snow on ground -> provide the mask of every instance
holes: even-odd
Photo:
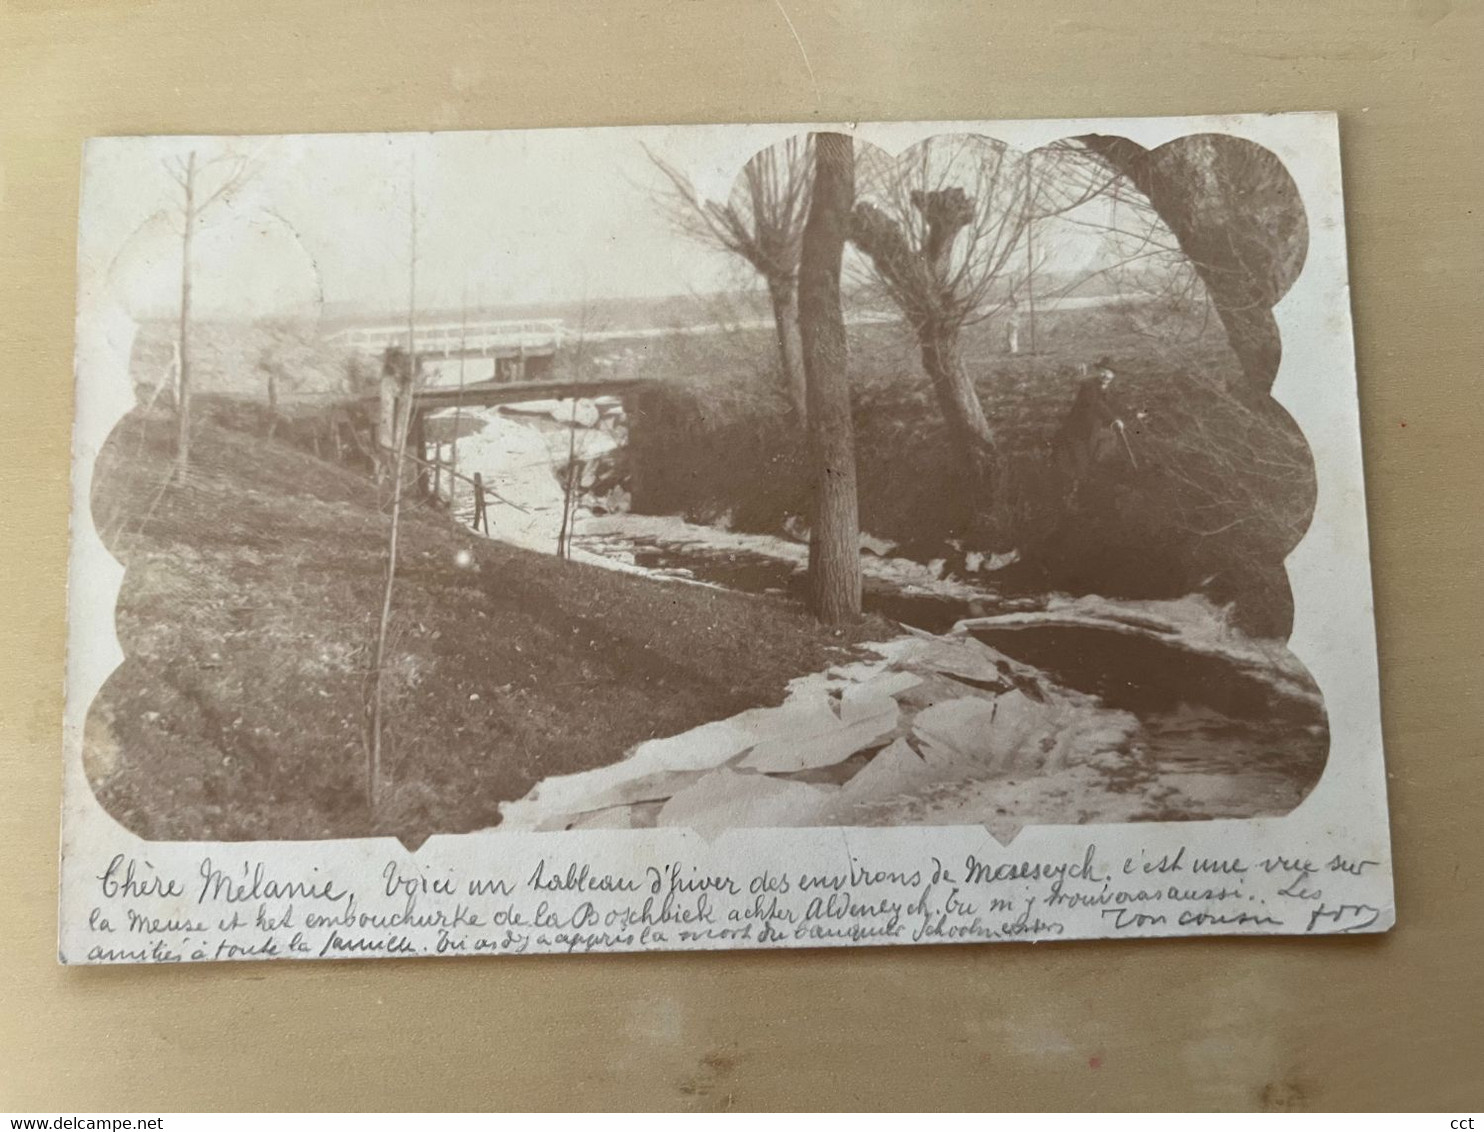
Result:
[[[620,408],[602,401],[539,401],[463,412],[483,422],[482,428],[459,442],[459,468],[466,475],[478,471],[498,496],[490,498],[490,536],[545,553],[555,553],[562,515],[563,487],[558,475],[571,456],[590,462],[617,449],[621,442],[610,426]],[[1229,611],[1196,594],[1173,600],[1137,600],[1049,595],[1039,608],[965,619],[952,630],[958,636],[980,629],[1032,626],[1079,626],[1147,637],[1189,652],[1223,658],[1287,696],[1318,705],[1319,693],[1284,641],[1249,638],[1230,624]],[[738,552],[774,559],[802,572],[809,552],[802,542],[775,536],[731,531],[687,522],[680,517],[613,513],[595,516],[580,506],[575,516],[573,558],[612,569],[674,578],[674,572],[648,571],[635,565],[626,544],[645,542],[682,551],[691,548],[716,553]],[[867,553],[861,559],[864,577],[905,595],[927,595],[994,607],[998,595],[942,574],[942,565]],[[471,490],[461,483],[454,511],[466,518],[472,514]],[[882,549],[868,534],[862,547]]]
[[[598,542],[604,540],[634,541],[642,540],[676,548],[697,547],[712,551],[749,553],[791,563],[801,571],[808,563],[808,547],[803,543],[776,536],[731,531],[688,522],[681,517],[623,513],[583,518],[578,528],[578,537]],[[955,579],[941,577],[942,563],[926,564],[907,559],[866,554],[861,557],[862,572],[867,578],[893,586],[904,594],[924,594],[971,601],[991,597],[986,591]],[[869,535],[862,535],[863,548],[887,545]]]
[[[1260,780],[1243,771],[1172,773],[1151,763],[1140,721],[1003,654],[970,635],[977,629],[1073,625],[1148,637],[1177,649],[1221,657],[1287,695],[1316,703],[1319,694],[1282,642],[1252,640],[1230,626],[1227,611],[1196,595],[1168,602],[1050,595],[1039,608],[963,620],[945,637],[916,633],[871,646],[875,657],[792,681],[785,701],[639,745],[617,764],[541,781],[525,798],[502,805],[502,829],[689,827],[709,831],[738,827],[983,824],[1002,837],[1022,825],[1286,813],[1303,795],[1282,773]],[[618,447],[609,406],[578,405],[563,401],[463,411],[484,423],[459,443],[459,470],[479,473],[500,497],[490,499],[490,536],[547,553],[555,551],[564,500],[560,473],[570,455],[589,461]],[[578,512],[573,557],[612,569],[670,577],[635,565],[623,548],[638,543],[760,555],[804,569],[809,551],[799,541],[690,524],[678,517]],[[903,593],[994,604],[995,595],[942,575],[942,565],[866,554],[861,563],[867,578]],[[454,510],[466,518],[473,506],[463,487]]]
[[[933,825],[981,825],[1006,842],[1026,824],[1080,824],[1277,816],[1293,810],[1317,779],[1318,766],[1295,766],[1297,732],[1264,739],[1251,730],[1204,744],[1197,726],[1174,759],[1139,718],[1071,688],[973,638],[913,634],[865,647],[872,656],[793,680],[781,706],[751,710],[674,735],[641,743],[615,764],[539,782],[524,798],[501,805],[501,829],[548,831],[585,828],[686,827],[711,835],[729,828]]]
[[[1230,624],[1230,611],[1197,594],[1169,600],[1112,599],[1094,595],[1075,597],[1054,593],[1031,603],[1038,607],[961,620],[950,632],[961,637],[977,629],[1066,626],[1096,628],[1153,639],[1188,652],[1222,658],[1286,696],[1319,706],[1322,701],[1308,674],[1282,640],[1252,638]],[[748,553],[790,563],[799,572],[807,566],[808,546],[782,537],[729,531],[687,522],[680,517],[624,514],[584,517],[577,526],[577,537],[600,552],[639,540],[674,549]],[[1005,607],[1002,596],[951,577],[940,577],[942,564],[862,554],[862,575],[904,595],[932,595],[976,606]]]
[[[458,473],[472,477],[477,471],[493,494],[488,497],[489,536],[529,549],[555,554],[562,515],[564,491],[560,475],[570,456],[589,461],[613,451],[619,443],[609,430],[598,428],[600,409],[590,401],[547,401],[487,408],[460,409],[463,421],[477,420],[482,426],[457,442]],[[459,482],[456,489],[454,512],[467,523],[473,516],[472,486]],[[442,459],[446,462],[452,457],[452,445],[443,445]],[[439,415],[451,419],[452,410]],[[574,413],[579,427],[571,426]]]
[[[471,418],[481,427],[458,441],[458,469],[463,476],[478,472],[495,494],[488,499],[489,537],[545,553],[555,553],[561,522],[564,489],[559,476],[570,455],[589,463],[616,450],[622,441],[609,426],[617,406],[599,401],[546,400],[460,410],[466,429]],[[719,552],[744,552],[784,561],[801,571],[807,563],[808,546],[786,538],[737,532],[690,523],[679,517],[615,513],[597,516],[580,507],[575,517],[573,558],[609,568],[674,577],[636,567],[623,544],[640,540],[681,548],[693,546]],[[873,553],[861,557],[864,576],[903,592],[972,601],[990,597],[984,590],[941,575],[942,562],[927,564]],[[459,482],[453,509],[467,523],[473,513],[472,488]],[[890,545],[863,534],[862,547],[879,553]],[[451,458],[451,445],[444,445],[443,460]],[[451,419],[452,410],[439,415]]]

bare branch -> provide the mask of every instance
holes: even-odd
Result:
[[[927,140],[896,160],[878,151],[865,151],[861,164],[862,201],[856,207],[851,239],[866,254],[879,281],[912,323],[930,322],[952,332],[981,317],[1008,274],[1009,265],[1038,214],[1029,160],[991,139],[966,135]]]
[[[214,203],[237,192],[256,175],[256,170],[251,168],[246,158],[236,155],[225,155],[207,163],[198,170],[198,176],[220,163],[229,164],[229,171],[216,188],[199,201],[195,209],[196,216],[200,216]]]
[[[744,167],[727,202],[704,201],[685,175],[646,146],[645,153],[670,185],[668,191],[655,200],[678,233],[743,258],[771,285],[792,284],[797,272],[799,245],[808,204],[810,181],[810,142],[804,138],[792,138],[757,153]]]
[[[800,418],[806,411],[797,333],[797,282],[802,236],[811,196],[812,176],[812,139],[796,136],[758,152],[745,164],[726,202],[704,201],[682,173],[646,147],[644,151],[668,183],[668,190],[654,197],[657,205],[676,231],[696,241],[734,255],[752,267],[765,283],[773,309],[780,370],[786,392]]]

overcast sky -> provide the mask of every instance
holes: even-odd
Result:
[[[395,312],[407,306],[411,188],[415,170],[418,222],[417,302],[427,308],[458,307],[467,287],[470,300],[492,304],[621,296],[650,296],[734,286],[738,275],[730,260],[673,234],[651,202],[658,175],[633,134],[609,130],[404,135],[353,135],[251,139],[131,139],[90,154],[84,220],[109,227],[105,243],[120,249],[110,271],[113,290],[135,314],[170,311],[178,305],[180,260],[178,221],[169,211],[180,195],[164,163],[195,148],[205,186],[216,185],[231,163],[212,160],[226,153],[247,155],[255,172],[238,193],[215,204],[203,217],[194,252],[196,310],[203,315],[253,316],[309,309],[321,299]]]
[[[723,195],[744,160],[780,127],[731,127],[709,139],[693,131],[569,130],[206,139],[160,138],[105,139],[88,150],[83,220],[100,248],[112,248],[109,288],[137,318],[178,310],[180,277],[179,190],[169,177],[167,163],[195,150],[204,191],[210,192],[230,165],[223,155],[246,156],[254,172],[239,192],[219,201],[203,216],[194,251],[195,311],[203,317],[311,314],[324,302],[390,313],[407,309],[410,206],[415,175],[418,219],[417,299],[422,309],[458,308],[467,292],[470,303],[492,305],[716,291],[748,278],[735,261],[672,232],[652,200],[665,183],[641,146],[641,139],[693,176],[710,195]]]

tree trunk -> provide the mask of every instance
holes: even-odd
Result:
[[[373,681],[366,788],[368,809],[374,814],[378,803],[383,761],[383,694],[387,641],[393,610],[393,597],[398,559],[399,538],[402,503],[402,481],[407,443],[407,427],[410,419],[404,414],[400,419],[397,434],[393,442],[392,465],[393,476],[392,505],[388,538],[388,553],[381,610],[377,626],[373,664]]]
[[[188,468],[190,451],[190,408],[191,386],[189,330],[191,313],[191,255],[193,232],[195,224],[194,176],[197,155],[192,151],[188,158],[185,180],[185,193],[178,350],[179,355],[177,413],[177,468],[182,473]]]
[[[807,393],[800,348],[799,314],[797,307],[797,284],[789,280],[781,282],[769,282],[768,287],[772,307],[779,353],[779,359],[784,391],[800,423],[807,421]]]
[[[1090,134],[1077,139],[1142,193],[1171,233],[1199,276],[1218,315],[1246,379],[1264,392],[1271,388],[1281,360],[1281,340],[1271,308],[1277,296],[1261,294],[1261,286],[1235,244],[1232,231],[1205,218],[1196,199],[1199,189],[1195,184],[1172,181],[1156,163],[1154,153],[1123,137]]]
[[[388,555],[382,603],[375,644],[366,783],[368,809],[374,819],[378,807],[382,777],[384,740],[383,731],[384,698],[383,691],[386,663],[387,642],[393,610],[394,589],[397,572],[405,458],[413,415],[417,375],[416,326],[416,277],[418,240],[416,180],[414,166],[411,184],[409,218],[410,223],[407,366],[404,396],[392,400],[392,414],[394,426],[392,504],[388,544]],[[383,415],[386,411],[385,390],[386,372],[394,367],[383,362]]]
[[[919,342],[923,366],[932,383],[960,469],[961,486],[958,493],[959,517],[952,535],[979,543],[994,540],[1003,533],[994,531],[987,519],[995,511],[995,446],[992,432],[977,391],[962,362],[957,332],[926,325],[919,328]],[[976,548],[999,551],[1004,547],[986,544]]]
[[[925,372],[929,375],[961,474],[951,537],[973,539],[980,549],[1002,549],[991,544],[1004,535],[993,496],[995,456],[992,432],[975,388],[964,367],[959,350],[960,316],[940,312],[953,310],[950,259],[955,239],[974,218],[974,204],[961,188],[913,193],[912,204],[920,213],[927,228],[920,251],[915,250],[898,221],[866,202],[855,207],[850,237],[872,261],[879,276],[893,292],[908,322],[914,327]]]
[[[467,336],[468,310],[466,282],[461,309],[460,353],[458,375],[458,397],[455,410],[450,458],[449,500],[450,512],[454,511],[458,469],[458,444],[461,438],[462,404],[464,396],[466,380]]]
[[[823,133],[814,135],[816,169],[812,198],[802,238],[798,303],[814,496],[809,558],[810,603],[813,613],[828,624],[839,625],[859,617],[861,605],[861,589],[855,457],[849,390],[846,378],[847,347],[840,295],[841,264],[854,198],[853,140],[846,135]]]
[[[413,477],[416,495],[420,498],[425,498],[431,494],[429,473],[427,465],[427,444],[424,412],[414,408],[410,394],[408,399],[411,416],[409,427],[409,444],[415,453],[416,465]]]

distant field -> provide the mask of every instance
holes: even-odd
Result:
[[[193,391],[265,402],[269,401],[270,375],[274,376],[280,406],[288,409],[321,405],[352,392],[357,372],[351,353],[325,340],[319,327],[310,323],[201,321],[193,325],[191,343]],[[169,398],[174,370],[178,329],[173,320],[141,323],[132,348],[130,371],[138,402],[146,405],[156,398],[162,405]]]
[[[455,325],[462,320],[561,319],[566,343],[562,358],[568,365],[583,365],[623,353],[662,354],[655,344],[679,335],[726,339],[744,335],[765,364],[769,364],[773,322],[765,297],[754,291],[492,306],[471,310],[421,309],[416,318],[421,325]],[[316,322],[196,320],[192,334],[193,371],[199,391],[266,401],[269,369],[276,367],[280,374],[279,395],[286,401],[327,398],[345,392],[354,380],[355,354],[332,338],[338,331],[380,323],[403,325],[407,312],[347,311],[330,305]],[[162,318],[141,323],[130,360],[135,386],[151,391],[171,374],[179,326],[174,319]],[[1057,312],[1106,306],[1112,299],[1090,286],[1062,299],[1042,301],[1048,332],[1054,335]],[[855,326],[895,322],[895,316],[862,299],[847,309],[847,320]],[[976,335],[1001,332],[981,327]]]

